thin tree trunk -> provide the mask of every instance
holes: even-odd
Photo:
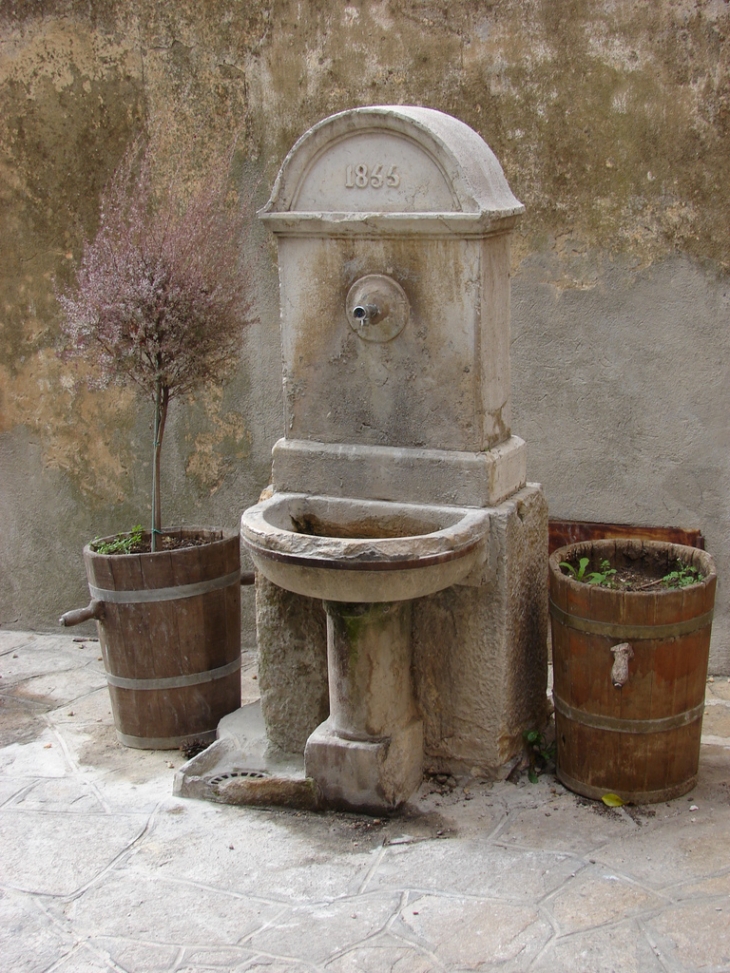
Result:
[[[169,389],[158,382],[156,393],[155,404],[154,429],[153,475],[151,549],[153,553],[156,549],[156,539],[162,532],[160,469],[161,451],[163,440],[169,400]]]

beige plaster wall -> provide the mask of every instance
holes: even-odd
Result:
[[[60,611],[86,603],[80,550],[85,540],[146,518],[150,411],[126,393],[79,393],[56,357],[57,315],[52,279],[65,280],[84,236],[94,231],[99,191],[135,132],[156,128],[166,146],[165,165],[185,157],[191,179],[199,178],[209,157],[238,131],[247,162],[240,176],[263,203],[284,155],[305,128],[338,109],[377,103],[421,104],[450,112],[474,127],[497,153],[514,193],[528,208],[513,245],[513,430],[529,442],[528,477],[543,483],[553,516],[701,527],[718,562],[721,583],[712,659],[713,669],[730,673],[730,640],[724,579],[730,573],[729,324],[730,154],[729,5],[723,0],[389,0],[378,2],[223,0],[165,3],[143,0],[3,0],[0,9],[0,625],[50,629]],[[165,463],[168,521],[218,523],[231,528],[268,479],[270,446],[282,432],[277,288],[273,244],[256,228],[246,246],[253,260],[259,320],[247,333],[240,367],[230,387],[203,392],[172,415]]]

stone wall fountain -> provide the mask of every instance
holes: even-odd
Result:
[[[509,296],[509,236],[522,212],[492,151],[472,129],[448,115],[420,107],[370,107],[339,113],[311,128],[287,155],[262,218],[278,239],[286,436],[274,446],[272,483],[258,504],[242,514],[241,537],[257,568],[257,614],[262,702],[222,721],[217,742],[178,773],[177,793],[243,803],[285,803],[383,812],[397,808],[416,790],[424,771],[504,776],[521,750],[523,729],[540,724],[545,716],[547,511],[541,489],[526,483],[525,444],[510,431]]]

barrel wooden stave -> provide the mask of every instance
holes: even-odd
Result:
[[[711,629],[709,622],[693,632],[675,637],[643,638],[588,634],[569,627],[551,608],[558,776],[569,788],[594,799],[610,791],[633,803],[667,800],[691,789],[697,779],[702,715]],[[568,615],[614,625],[672,625],[686,618],[702,618],[712,611],[716,579],[713,561],[705,552],[683,546],[645,542],[604,541],[573,545],[556,552],[550,559],[551,602]],[[671,570],[678,557],[706,573],[705,582],[684,589],[636,592],[621,592],[577,582],[562,574],[558,563],[572,555],[592,557],[596,566],[603,556],[613,561],[641,556],[647,548]],[[634,651],[628,683],[618,690],[611,681],[612,646],[628,640]],[[629,721],[641,721],[646,732],[616,732]],[[694,713],[689,722],[666,729],[666,721]],[[612,729],[588,725],[593,719],[616,721]],[[652,721],[665,720],[665,727],[652,729]],[[566,716],[566,706],[575,711]]]
[[[109,690],[118,738],[127,746],[149,749],[174,749],[196,741],[213,741],[219,720],[240,706],[240,617],[240,587],[238,581],[225,587],[174,600],[124,604],[105,602],[104,617],[98,624],[102,654],[110,677]],[[100,555],[84,550],[89,584],[116,592],[134,592],[211,581],[241,572],[238,535],[224,539],[219,532],[189,529],[173,533],[210,535],[211,542],[201,546],[139,555]],[[233,671],[190,685],[144,688],[145,681],[205,675],[226,666]],[[133,689],[112,684],[115,678],[137,680],[141,683]]]

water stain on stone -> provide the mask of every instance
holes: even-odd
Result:
[[[56,707],[57,702],[40,698],[20,698],[16,695],[2,693],[0,697],[0,747],[6,747],[15,744],[28,744],[39,738],[48,727],[42,716]]]

